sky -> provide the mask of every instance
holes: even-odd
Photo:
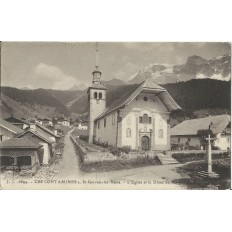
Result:
[[[95,67],[95,43],[78,42],[3,42],[1,49],[1,86],[10,86],[18,88],[28,87],[34,89],[38,88],[55,89],[68,89],[75,85],[83,84],[90,85],[92,78],[92,72]],[[172,43],[128,42],[99,42],[99,68],[102,73],[102,80],[110,80],[116,78],[126,81],[137,72],[150,64],[158,63],[179,64],[184,64],[189,56],[196,55],[208,59],[230,53],[230,43]]]

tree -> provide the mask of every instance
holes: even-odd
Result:
[[[208,142],[206,139],[208,136],[209,134],[211,138],[215,138],[215,136],[212,131],[211,129],[201,129],[197,131],[197,135],[199,138],[201,146],[203,146],[204,150],[205,149]]]

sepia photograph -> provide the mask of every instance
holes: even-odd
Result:
[[[1,94],[0,117],[0,189],[135,189],[190,190],[194,189],[225,190],[231,188],[231,44],[227,42],[1,42]]]

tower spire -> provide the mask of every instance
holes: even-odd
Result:
[[[98,48],[98,42],[96,42],[96,61],[95,66],[97,71],[99,67],[98,51],[99,51]]]
[[[95,66],[95,70],[92,72],[93,76],[93,81],[91,82],[96,83],[101,83],[101,72],[99,70],[99,59],[98,54],[99,50],[98,43],[97,41],[95,45],[96,49],[96,55]]]

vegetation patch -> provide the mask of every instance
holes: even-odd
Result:
[[[116,148],[114,147],[109,147],[108,149],[92,144],[90,145],[79,139],[74,139],[76,138],[72,137],[71,138],[74,144],[75,150],[77,154],[80,158],[80,170],[88,172],[100,172],[117,170],[128,169],[152,165],[161,165],[159,159],[154,155],[150,155],[143,153],[129,152],[130,150],[128,147],[118,148],[117,153],[113,154]],[[98,147],[103,150],[96,150]]]
[[[206,154],[202,152],[203,153],[176,153],[172,154],[172,157],[178,161],[178,162],[183,163],[194,161],[203,160],[205,159],[205,156]],[[213,153],[212,155],[212,159],[222,159],[227,158],[229,157],[229,153],[227,152],[223,152],[225,153]]]
[[[230,189],[231,181],[231,162],[230,158],[226,158],[224,159],[218,160],[214,160],[212,164],[212,170],[218,174],[219,174],[219,178],[193,178],[195,173],[202,171],[207,171],[207,162],[201,161],[194,162],[187,164],[183,165],[183,166],[178,168],[177,171],[182,175],[186,175],[186,174],[192,178],[187,178],[174,181],[179,184],[185,184],[190,189]]]

